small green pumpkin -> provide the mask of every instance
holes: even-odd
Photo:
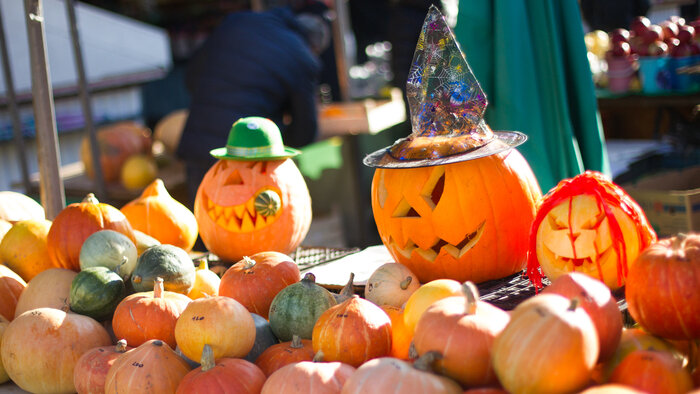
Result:
[[[265,217],[274,216],[279,210],[282,204],[280,196],[273,190],[266,190],[256,195],[254,202],[254,208],[256,212]]]
[[[125,283],[119,275],[106,267],[97,266],[99,267],[88,267],[77,274],[72,281],[69,297],[70,308],[73,312],[90,317],[96,320],[101,321],[107,320],[111,317],[120,301],[125,297]]]
[[[196,274],[193,261],[184,249],[168,244],[163,244],[150,247],[139,256],[136,267],[133,272],[130,280],[135,292],[144,292],[152,290],[156,277],[162,277],[165,290],[182,294],[187,295],[193,286]]]
[[[293,335],[297,335],[303,339],[311,339],[314,325],[322,313],[338,303],[332,293],[315,283],[315,276],[308,272],[300,282],[287,286],[274,297],[270,307],[269,320],[272,331],[281,342],[292,341]]]
[[[255,313],[251,313],[255,324],[256,334],[255,340],[253,347],[247,355],[243,358],[248,361],[254,362],[262,352],[271,346],[279,343],[279,341],[270,328],[270,324],[267,319]]]
[[[113,230],[102,230],[94,233],[87,238],[82,244],[79,257],[79,261],[81,270],[91,267],[106,267],[120,275],[125,280],[132,274],[137,262],[137,249],[134,243],[125,235]]]

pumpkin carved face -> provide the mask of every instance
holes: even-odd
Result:
[[[194,209],[201,237],[206,247],[224,261],[234,262],[239,260],[244,256],[266,251],[291,252],[299,245],[308,232],[311,220],[311,201],[304,179],[292,160],[258,161],[220,160],[212,166],[203,179],[197,192]]]
[[[460,281],[471,280],[477,282],[504,277],[524,268],[529,227],[534,217],[536,202],[541,195],[539,187],[525,159],[515,150],[478,159],[439,166],[393,169],[377,168],[372,185],[372,207],[378,230],[383,242],[397,262],[407,265],[423,283],[444,277]]]

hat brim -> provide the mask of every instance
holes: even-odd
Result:
[[[217,148],[210,151],[210,154],[214,157],[218,159],[241,160],[257,161],[272,160],[280,160],[293,157],[302,153],[299,150],[284,146],[284,155],[266,155],[262,154],[254,155],[240,156],[230,155],[228,152],[226,147]]]
[[[363,160],[363,164],[370,167],[381,168],[412,168],[434,166],[454,163],[463,161],[472,160],[488,156],[511,149],[520,145],[527,140],[527,136],[521,132],[515,131],[493,131],[495,138],[489,142],[479,147],[464,153],[461,153],[439,158],[435,158],[415,160],[399,160],[388,154],[388,147],[376,151],[367,155]]]

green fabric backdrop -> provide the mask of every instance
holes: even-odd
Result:
[[[577,0],[461,0],[459,6],[458,20],[454,32],[469,63],[487,95],[489,103],[486,113],[487,123],[495,130],[517,130],[528,134],[528,141],[517,148],[530,163],[544,193],[563,179],[575,176],[587,169],[601,171],[609,176],[610,172],[592,79],[586,55],[583,27]]]

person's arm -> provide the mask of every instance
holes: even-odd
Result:
[[[284,132],[284,140],[285,144],[293,147],[301,147],[315,141],[318,135],[317,107],[316,102],[317,88],[317,84],[315,80],[308,80],[297,84],[297,88],[290,91],[290,109],[291,123],[286,126]]]

